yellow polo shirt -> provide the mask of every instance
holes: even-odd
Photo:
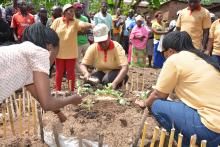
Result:
[[[162,21],[160,25],[156,20],[154,22],[153,20],[152,27],[152,28],[158,31],[165,31],[165,23],[163,22]],[[154,39],[159,40],[160,40],[160,36],[162,36],[154,33]]]
[[[208,128],[213,131],[220,133],[220,99],[219,101],[220,95],[220,72],[215,69],[215,68],[199,57],[192,53],[186,51],[182,51],[169,57],[164,64],[160,74],[156,85],[156,89],[161,92],[168,94],[174,90],[178,98],[184,103],[190,107],[197,110],[201,118],[202,123]]]
[[[211,26],[210,31],[209,38],[213,38],[214,39],[213,46],[213,50],[212,54],[215,55],[216,55],[220,56],[220,19],[216,20]]]
[[[95,43],[93,44],[88,48],[82,61],[82,64],[89,65],[94,65],[95,68],[99,71],[107,72],[116,69],[121,69],[121,66],[128,65],[127,56],[126,58],[125,52],[121,45],[118,43],[114,41],[113,40],[114,46],[114,48],[110,50],[107,51],[106,58],[104,52],[99,50],[98,47],[98,43]]]
[[[176,27],[180,27],[181,29],[181,31],[185,31],[191,36],[193,44],[197,49],[201,49],[202,45],[203,35],[203,29],[207,29],[210,28],[211,24],[211,19],[210,14],[208,10],[202,7],[201,8],[200,10],[194,10],[191,14],[191,10],[187,9],[189,8],[182,9],[180,15],[178,18],[176,25]]]
[[[75,20],[71,21],[67,24],[66,20],[62,17],[55,19],[51,26],[52,29],[58,34],[60,41],[60,46],[59,51],[57,57],[57,58],[62,59],[73,59],[78,58],[78,54],[77,39],[77,33],[80,29],[81,30],[79,23],[80,21],[77,19],[73,19]]]

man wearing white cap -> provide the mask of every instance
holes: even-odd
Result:
[[[128,79],[127,73],[128,71],[128,63],[126,55],[124,50],[120,44],[110,39],[110,31],[107,26],[108,25],[102,24],[97,24],[93,30],[94,40],[95,43],[90,46],[87,50],[80,67],[85,79],[87,80],[92,76],[98,78],[99,82],[103,84],[105,84],[112,83],[112,87],[115,89],[119,88],[122,84],[122,83],[127,81]],[[88,71],[87,67],[93,65],[96,69],[96,71],[91,74]]]

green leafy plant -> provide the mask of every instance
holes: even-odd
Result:
[[[77,80],[77,84],[78,90],[77,88],[77,93],[81,95],[88,94],[93,94],[94,92],[94,91],[91,85],[89,84],[81,84],[81,81],[79,80]]]
[[[117,91],[113,89],[111,84],[106,85],[108,86],[104,86],[104,89],[100,90],[101,89],[97,89],[95,92],[95,95],[108,95],[118,98],[122,97],[123,93],[119,91]]]
[[[151,92],[152,91],[149,90],[145,91],[141,93],[140,94],[139,99],[144,100],[146,100],[149,96]]]
[[[95,102],[91,99],[87,99],[83,101],[80,105],[81,107],[87,109],[89,111],[91,111],[92,107],[93,107]]]

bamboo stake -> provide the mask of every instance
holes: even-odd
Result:
[[[38,112],[38,117],[40,129],[41,140],[44,144],[44,135],[43,128],[42,115],[40,110],[36,111]]]
[[[8,103],[6,103],[9,115],[10,123],[13,135],[15,135],[14,122],[11,108]]]
[[[146,132],[148,123],[146,122],[145,121],[144,126],[142,136],[140,147],[144,147],[144,145],[145,141],[144,143],[146,136]]]
[[[6,113],[9,113],[9,107],[6,108]],[[6,102],[7,105],[9,102],[7,97],[5,102]]]
[[[197,137],[198,136],[195,135],[191,136],[190,143],[190,147],[196,147],[196,143]]]
[[[16,113],[18,113],[18,103],[16,98],[16,94],[14,93],[13,95],[16,108]]]
[[[2,118],[3,124],[3,136],[5,140],[6,138],[6,109],[4,105],[3,107],[3,111],[2,109],[3,116],[3,120]]]
[[[23,131],[22,126],[22,99],[20,94],[19,97],[19,133],[21,136]]]
[[[57,131],[55,125],[53,125],[53,133],[55,141],[57,147],[60,147],[59,136]]]
[[[12,111],[13,117],[15,118],[16,117],[14,108],[12,96],[8,97],[10,98],[10,103]]]
[[[168,147],[172,147],[174,139],[175,129],[173,128],[172,127],[169,140]]]
[[[132,93],[133,89],[133,81],[134,83],[133,79],[134,81],[133,74],[132,72],[131,79],[132,77],[131,82],[131,90],[130,90]]]
[[[33,120],[34,134],[38,133],[37,132],[36,125],[36,110],[35,105],[36,107],[35,102],[35,101],[32,97],[32,104],[31,102],[32,106],[32,110]]]
[[[69,91],[71,94],[72,90],[72,80],[69,80],[69,84],[68,82],[69,86]]]
[[[166,131],[163,127],[160,138],[159,147],[163,147],[164,145],[166,135]]]
[[[206,140],[202,140],[201,143],[201,147],[206,147],[207,141]]]
[[[28,133],[29,135],[31,121],[31,107],[30,109],[31,105],[30,107],[31,99],[30,94],[29,92],[27,97],[28,99],[27,98],[28,104],[27,103],[28,107]]]
[[[25,117],[25,104],[26,94],[25,96],[26,90],[24,86],[22,89],[22,96],[23,102],[22,106],[23,110],[23,114]]]
[[[139,91],[139,89],[138,84],[139,86],[138,82],[139,78],[138,79],[139,75],[137,71],[137,82],[136,80],[137,84],[136,82],[137,87],[137,91]]]
[[[182,147],[182,145],[183,135],[180,133],[179,132],[178,139],[177,147]]]
[[[150,147],[154,147],[157,137],[159,133],[159,127],[157,125],[154,129],[153,136],[150,146]]]
[[[142,87],[142,91],[144,91],[145,82],[144,78],[145,76],[145,72],[143,70],[143,74]]]

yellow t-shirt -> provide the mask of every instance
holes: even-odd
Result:
[[[211,26],[210,31],[209,38],[213,38],[214,39],[213,46],[213,50],[212,54],[215,55],[216,55],[220,56],[220,19],[216,20]]]
[[[152,27],[152,28],[158,31],[165,31],[165,23],[163,22],[162,21],[160,25],[156,20],[154,22],[153,20]],[[162,36],[154,33],[154,39],[159,40],[160,40],[160,36]]]
[[[172,92],[174,89],[177,96],[181,101],[190,107],[197,110],[201,118],[202,123],[208,128],[213,131],[220,133],[220,99],[219,101],[220,95],[220,72],[215,69],[215,68],[199,57],[192,53],[186,51],[182,51],[169,57],[164,64],[160,74],[156,85],[156,89],[161,92],[168,94]]]
[[[193,44],[197,49],[201,49],[202,45],[203,33],[203,29],[207,29],[210,28],[211,24],[211,19],[210,14],[208,10],[202,7],[201,8],[200,10],[194,10],[191,14],[191,10],[187,9],[189,8],[182,9],[180,15],[178,18],[176,25],[177,27],[181,28],[181,31],[185,31],[191,36]]]
[[[99,50],[98,47],[98,43],[95,43],[90,46],[87,50],[85,55],[82,61],[82,64],[89,65],[94,65],[97,70],[100,71],[107,72],[115,69],[119,69],[122,67],[120,66],[128,65],[127,56],[126,58],[125,52],[121,45],[118,43],[114,41],[113,40],[114,46],[114,48],[110,50],[107,51],[107,59],[105,62],[105,56],[104,52]]]
[[[81,29],[79,23],[80,25],[80,21],[78,19],[74,19],[74,21],[70,21],[68,25],[66,21],[65,21],[63,17],[62,17],[55,19],[51,26],[52,29],[58,34],[60,41],[60,46],[59,51],[57,57],[57,58],[62,59],[73,59],[78,58],[78,54],[77,39],[77,32]]]

